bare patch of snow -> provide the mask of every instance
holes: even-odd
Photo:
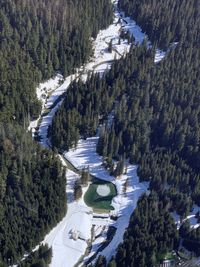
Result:
[[[98,195],[103,196],[108,196],[110,193],[110,189],[108,185],[99,185],[98,184],[97,189],[96,191]]]

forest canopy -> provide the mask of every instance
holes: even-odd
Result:
[[[92,38],[95,38],[99,30],[110,24],[113,18],[112,5],[109,0],[73,0],[18,0],[1,0],[0,5],[0,248],[0,265],[5,266],[16,263],[26,253],[32,250],[55,225],[62,219],[66,212],[66,182],[65,171],[56,155],[52,152],[42,148],[32,140],[31,134],[26,132],[30,120],[35,119],[40,115],[41,105],[36,96],[36,88],[40,82],[49,78],[59,72],[65,76],[73,72],[75,68],[87,61],[92,54]],[[40,264],[48,264],[51,252],[50,250],[47,259],[41,255],[39,250],[38,255],[34,255],[25,266],[35,266],[38,257]]]
[[[196,1],[183,1],[180,6],[178,1],[149,1],[147,6],[143,1],[125,1],[119,1],[119,7],[126,10],[126,14],[135,17],[135,8],[139,9],[136,20],[145,30],[154,44],[151,49],[146,47],[145,42],[141,47],[133,45],[129,53],[122,59],[114,63],[110,71],[106,73],[102,79],[93,74],[86,83],[79,81],[72,84],[60,109],[56,114],[49,132],[53,147],[57,147],[62,151],[76,145],[79,138],[84,138],[96,134],[98,125],[104,123],[105,127],[101,129],[97,152],[111,165],[113,160],[128,160],[139,165],[138,172],[141,181],[150,181],[150,191],[156,192],[156,204],[165,207],[167,216],[173,211],[177,212],[181,219],[186,217],[192,209],[194,204],[200,205],[200,153],[199,149],[200,143],[200,60],[200,51],[199,47],[200,39],[199,31],[200,23],[198,14],[200,10]],[[143,266],[147,266],[146,257],[148,253],[140,244],[139,238],[137,243],[132,247],[133,261],[129,262],[129,249],[125,244],[121,246],[122,254],[116,259],[118,266],[122,266],[120,260],[124,260],[123,266],[138,266],[138,262]],[[165,49],[169,47],[172,42],[177,42],[168,52],[166,57],[158,64],[154,64],[155,49],[157,45]],[[191,247],[198,255],[199,228],[193,232],[185,231],[183,237],[191,239],[191,236],[195,236],[196,243]],[[132,232],[132,224],[130,223],[126,237],[128,245],[135,236]],[[142,258],[137,262],[135,256],[139,245]],[[155,240],[154,257],[158,252],[159,240]],[[112,125],[107,124],[108,115],[112,113],[113,117]],[[159,31],[151,30],[156,22]],[[167,18],[163,17],[163,10],[166,10]],[[146,16],[149,16],[147,29],[146,20]],[[165,246],[168,250],[173,249],[169,245]],[[151,217],[149,223],[150,226],[154,217]],[[175,235],[172,243],[176,244]],[[183,17],[183,11],[188,14]],[[166,25],[162,24],[164,18]],[[170,14],[176,14],[173,18]],[[179,26],[174,29],[178,22]],[[164,215],[158,214],[160,218]]]

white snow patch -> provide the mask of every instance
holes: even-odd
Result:
[[[98,195],[103,196],[108,196],[110,193],[110,189],[108,185],[99,185],[98,184],[97,189],[96,191]]]
[[[85,252],[88,245],[87,241],[91,239],[92,217],[92,209],[86,206],[80,201],[76,202],[73,198],[73,189],[75,181],[80,177],[72,171],[68,170],[66,175],[67,181],[67,187],[66,191],[68,200],[67,213],[63,219],[45,238],[43,242],[48,244],[52,248],[53,254],[52,261],[49,267],[71,267],[75,265],[81,256],[83,256]],[[71,235],[72,230],[78,232],[78,239],[74,240]]]

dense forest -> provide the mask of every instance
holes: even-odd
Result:
[[[0,119],[11,120],[16,119],[24,124],[31,118],[37,117],[40,109],[40,105],[37,100],[35,90],[36,86],[41,80],[49,78],[57,71],[63,72],[64,76],[73,71],[74,68],[79,66],[88,59],[92,52],[91,37],[95,37],[99,29],[103,28],[109,24],[112,20],[112,6],[109,0],[101,0],[97,1],[93,0],[76,1],[67,0],[49,1],[43,0],[38,1],[32,0],[19,1],[9,0],[2,0],[0,4]]]
[[[189,42],[195,36],[199,36],[200,24],[200,1],[190,0],[175,1],[171,0],[148,0],[150,1],[142,0],[120,0],[118,5],[120,9],[124,11],[126,15],[131,16],[142,28],[147,34],[152,42],[161,48],[165,49],[169,48],[169,45],[175,42],[177,42],[188,39]]]
[[[22,128],[16,125],[4,124],[1,123],[0,132],[0,206],[0,261],[7,263],[14,263],[21,256],[39,243],[43,237],[64,215],[66,211],[65,190],[65,171],[62,167],[60,162],[52,152],[42,149],[39,145],[34,144],[30,135],[22,131]]]
[[[176,230],[176,227],[168,211],[167,206],[163,206],[163,202],[159,202],[159,201],[155,193],[147,197],[144,195],[139,201],[137,207],[131,217],[129,227],[124,236],[124,242],[119,246],[118,251],[116,257],[117,266],[123,267],[130,266],[150,267],[154,267],[158,261],[157,258],[160,254],[165,253],[172,250],[177,248],[178,244],[178,234]]]
[[[0,249],[0,266],[6,266],[15,263],[26,253],[30,252],[43,238],[46,233],[61,220],[66,212],[66,194],[65,189],[66,183],[65,172],[55,154],[42,148],[33,141],[29,133],[25,132],[31,119],[38,117],[42,104],[36,99],[36,87],[41,81],[49,78],[58,71],[65,76],[86,61],[92,53],[92,40],[99,30],[107,26],[112,20],[112,6],[109,0],[86,0],[82,1],[60,0],[55,1],[49,0],[1,0],[0,5]],[[31,255],[27,261],[21,265],[25,266],[47,266],[51,257],[51,251],[47,252],[47,248],[41,248],[38,253]]]
[[[79,81],[72,84],[60,109],[57,113],[49,130],[49,135],[52,142],[52,146],[64,150],[76,145],[77,141],[80,137],[84,138],[96,134],[98,125],[104,123],[100,131],[100,136],[97,151],[111,167],[113,160],[129,159],[130,162],[139,164],[138,173],[140,180],[150,181],[150,190],[157,192],[157,204],[166,207],[166,212],[176,211],[180,216],[181,220],[191,211],[194,203],[200,206],[200,153],[199,149],[200,141],[200,109],[199,105],[200,99],[200,51],[199,47],[200,39],[198,32],[200,25],[196,0],[187,6],[183,0],[184,12],[191,15],[183,17],[181,11],[182,5],[175,4],[177,1],[167,1],[170,14],[175,9],[177,13],[176,21],[180,23],[181,29],[187,26],[188,31],[179,31],[169,40],[168,44],[173,41],[179,42],[158,65],[154,63],[155,48],[157,43],[163,47],[162,42],[167,44],[169,29],[165,35],[159,34],[154,31],[150,37],[153,42],[157,35],[159,41],[150,49],[146,47],[145,43],[140,47],[133,45],[129,54],[114,64],[101,80],[97,75],[91,75],[86,83]],[[149,1],[149,10],[143,1],[122,1],[127,7],[126,13],[131,15],[137,3],[143,8],[143,13],[151,14],[148,26],[152,27],[155,21],[154,14],[158,19],[156,26],[162,25],[162,13],[165,8],[166,1]],[[193,231],[185,231],[183,237],[185,246],[195,235],[195,241],[191,247],[198,255],[199,237],[199,228]],[[121,251],[123,249],[125,266],[137,266],[138,260],[133,264],[127,262],[129,248],[122,244]],[[133,224],[131,222],[125,236],[128,245],[134,237]],[[142,260],[145,265],[147,253],[139,243],[131,248],[134,255],[136,247],[143,253]],[[113,117],[111,125],[106,121],[111,113]],[[173,30],[174,24],[172,18],[167,20]],[[153,252],[156,256],[158,243],[157,239]],[[119,257],[116,259],[118,266],[122,266]],[[149,217],[149,225],[154,222],[153,217]],[[140,13],[140,20],[145,20]],[[168,243],[166,250],[171,248]],[[162,217],[163,213],[157,216]]]
[[[30,253],[30,255],[23,261],[19,264],[19,267],[48,267],[51,262],[52,254],[52,249],[50,248],[46,245],[41,245],[37,251]]]
[[[200,78],[200,2],[193,0],[182,1],[166,0],[120,0],[119,6],[126,14],[133,17],[147,33],[153,44],[152,48],[147,48],[145,41],[140,47],[133,43],[129,53],[120,60],[115,62],[110,70],[101,77],[91,73],[85,83],[81,81],[72,83],[60,108],[57,112],[49,131],[49,136],[53,148],[62,151],[76,146],[79,139],[95,135],[101,124],[97,152],[102,155],[108,169],[112,172],[113,160],[119,161],[119,169],[126,160],[138,165],[138,174],[141,181],[150,181],[150,196],[142,196],[131,218],[129,226],[124,236],[124,241],[119,247],[116,257],[111,261],[110,266],[154,266],[161,254],[177,248],[181,237],[183,246],[199,255],[200,227],[192,230],[187,220],[182,221],[192,209],[194,204],[200,205]],[[96,36],[99,29],[106,27],[112,20],[112,6],[109,0],[59,0],[55,1],[49,0],[2,0],[0,4],[0,248],[0,266],[7,266],[14,263],[41,241],[44,236],[66,213],[65,172],[55,154],[34,143],[26,130],[29,120],[37,117],[40,111],[40,103],[36,98],[35,88],[40,81],[49,78],[58,70],[65,76],[86,61],[92,53],[91,39]],[[51,256],[51,249],[42,246],[36,253],[31,254],[21,266],[48,266]],[[160,63],[154,64],[155,50],[157,46],[167,50],[173,42],[177,42]],[[170,213],[174,211],[180,216],[182,223],[178,234]],[[105,259],[100,259],[96,266],[105,266]]]

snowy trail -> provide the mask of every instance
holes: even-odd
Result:
[[[63,219],[45,238],[43,242],[52,247],[53,255],[51,267],[71,267],[75,265],[84,254],[88,245],[87,241],[91,238],[92,223],[98,229],[102,229],[101,224],[107,228],[112,225],[116,227],[116,232],[111,242],[100,254],[105,256],[109,260],[112,255],[114,255],[119,244],[123,239],[124,232],[128,225],[130,217],[137,204],[138,199],[142,193],[147,192],[148,183],[140,183],[137,174],[137,167],[129,164],[127,172],[118,180],[111,176],[102,166],[102,159],[96,152],[96,145],[99,137],[93,137],[86,140],[80,140],[76,149],[63,154],[75,167],[80,168],[89,165],[90,169],[90,173],[102,179],[115,183],[118,191],[118,195],[113,200],[112,204],[115,209],[114,213],[119,216],[116,222],[110,220],[109,215],[105,213],[105,219],[92,217],[92,212],[90,208],[86,206],[82,198],[76,203],[73,198],[73,187],[75,182],[79,176],[73,172],[68,170],[66,175],[67,181],[66,191],[68,198],[68,208],[66,216]],[[119,59],[125,54],[129,52],[131,44],[126,40],[122,40],[119,44],[119,39],[121,30],[129,31],[130,34],[134,36],[136,43],[140,45],[147,37],[133,20],[124,16],[123,12],[119,12],[117,6],[118,1],[113,1],[114,11],[114,22],[107,29],[100,31],[93,43],[94,51],[94,56],[90,58],[89,62],[77,69],[75,73],[63,79],[62,75],[58,74],[53,78],[46,82],[41,84],[37,89],[37,96],[42,101],[43,105],[41,116],[35,121],[30,123],[29,130],[34,133],[39,123],[39,128],[38,132],[41,139],[41,144],[46,147],[50,147],[47,135],[48,128],[56,112],[59,108],[63,100],[62,96],[67,90],[72,81],[80,77],[84,82],[87,78],[87,74],[92,71],[101,75],[107,70],[111,68],[112,62]],[[103,234],[93,241],[92,249],[89,255],[84,261],[95,253],[102,241],[106,240],[106,235],[104,231]],[[69,233],[73,230],[85,235],[85,240],[79,239],[75,241],[71,238]],[[166,53],[157,49],[155,57],[155,64],[163,59]],[[129,182],[126,195],[123,192],[123,185],[128,178]],[[108,52],[108,45],[112,39],[113,48],[111,53]],[[65,167],[65,162],[63,156],[59,156]],[[83,187],[83,193],[88,189]],[[149,40],[147,45],[151,46]],[[45,112],[49,110],[47,114]]]
[[[145,39],[149,40],[148,39],[145,33],[143,33],[140,27],[136,24],[134,20],[124,16],[123,12],[119,12],[117,6],[118,0],[112,1],[114,8],[114,19],[113,23],[106,30],[101,30],[97,36],[97,38],[93,41],[94,53],[93,57],[89,59],[89,62],[77,69],[75,73],[67,77],[63,81],[63,76],[60,74],[58,74],[53,78],[46,82],[40,84],[37,89],[37,93],[38,99],[42,100],[43,106],[42,113],[51,108],[58,99],[65,93],[71,82],[81,76],[82,80],[86,80],[89,72],[93,71],[100,74],[111,68],[111,65],[114,60],[118,60],[120,58],[125,54],[129,52],[131,44],[129,44],[127,40],[121,40],[120,45],[118,42],[120,37],[120,33],[122,29],[129,32],[132,36],[133,35],[137,44],[141,44]],[[41,117],[34,121],[30,123],[28,129],[34,133],[40,118],[41,120],[41,126],[46,125],[49,119],[49,126],[52,121],[51,116],[55,114],[56,110],[61,106],[59,101],[53,114],[48,114],[47,116]],[[165,56],[166,52],[157,49],[155,57],[155,61],[156,63],[162,60]],[[111,54],[108,51],[108,45],[112,39],[113,50]],[[38,133],[42,135],[45,139],[43,134],[47,127]],[[149,48],[152,44],[148,41]],[[124,19],[126,22],[125,24]]]

